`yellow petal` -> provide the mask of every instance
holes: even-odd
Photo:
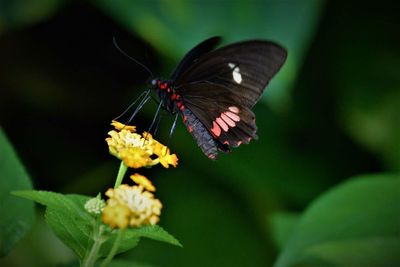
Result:
[[[173,165],[171,166],[176,167],[178,163],[178,159],[176,155],[174,154],[169,154],[169,150],[167,150],[167,153],[165,155],[159,156],[160,163],[166,168],[169,168],[169,165]]]
[[[153,192],[157,191],[156,190],[156,189],[150,180],[148,179],[144,176],[137,173],[134,173],[136,174],[130,176],[130,177],[133,181],[139,185],[143,186],[146,190]]]
[[[129,208],[123,205],[109,206],[108,204],[103,210],[102,215],[102,219],[103,223],[110,225],[110,227],[115,228],[125,228],[128,226],[129,222],[129,217],[130,213]]]
[[[127,130],[131,132],[135,132],[136,131],[136,127],[135,126],[127,125],[124,124],[117,121],[113,120],[111,124],[116,130]]]
[[[137,148],[133,147],[135,148],[126,149],[122,151],[119,153],[120,157],[120,159],[124,161],[125,165],[132,168],[139,168],[148,166],[151,162],[152,161],[149,154],[145,151],[143,149]]]

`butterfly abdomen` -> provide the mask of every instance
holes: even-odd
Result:
[[[208,158],[212,159],[216,159],[218,154],[218,148],[219,148],[228,152],[228,148],[222,147],[212,136],[204,125],[189,109],[185,108],[181,112],[184,124],[185,124],[188,130],[192,135],[203,152]]]

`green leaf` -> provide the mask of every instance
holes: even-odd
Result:
[[[32,226],[34,219],[34,211],[32,202],[10,195],[11,190],[27,189],[31,189],[32,187],[29,176],[17,156],[11,145],[7,139],[1,128],[0,129],[0,212],[1,216],[0,225],[0,256],[6,255],[11,249],[26,233]]]
[[[157,225],[152,226],[145,226],[138,228],[130,228],[126,229],[123,237],[118,248],[118,253],[121,253],[133,248],[137,245],[141,237],[144,237],[182,247],[178,240],[177,240],[171,235],[161,227]],[[100,256],[106,256],[110,250],[113,244],[117,234],[115,232],[112,237],[103,244],[101,249]]]
[[[269,221],[269,225],[270,231],[272,235],[272,238],[276,246],[281,250],[287,242],[291,236],[295,227],[299,220],[299,215],[294,213],[289,213],[279,212],[270,216]]]
[[[57,193],[45,191],[35,191],[22,191],[14,192],[15,195],[29,199],[39,203],[47,207],[45,215],[47,223],[57,236],[61,240],[77,254],[80,259],[84,257],[87,249],[95,221],[93,217],[84,210],[84,204],[88,197],[73,195],[68,195],[68,196]]]
[[[137,236],[144,237],[155,240],[164,242],[181,247],[182,247],[181,243],[161,227],[157,225],[148,225],[150,226],[145,226],[140,228],[136,228],[130,229],[128,229],[137,235]]]
[[[370,175],[352,179],[328,192],[313,202],[301,218],[295,229],[293,234],[274,266],[279,267],[302,265],[311,266],[398,266],[400,262],[400,214],[400,175]]]
[[[90,197],[78,195],[63,195],[58,193],[43,191],[18,191],[13,194],[30,199],[46,206],[46,220],[48,224],[58,237],[77,254],[80,259],[84,258],[87,250],[91,247],[94,242],[93,236],[93,232],[96,221],[84,208],[84,204]],[[181,246],[178,241],[159,226],[144,226],[146,227],[127,229],[122,239],[117,254],[133,248],[137,245],[141,237],[145,237],[179,246]],[[103,257],[107,255],[114,243],[117,234],[114,230],[110,235],[109,239],[103,243],[99,253],[99,257]]]

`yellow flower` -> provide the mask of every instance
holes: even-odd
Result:
[[[120,151],[119,155],[120,157],[124,162],[126,166],[133,168],[149,167],[155,165],[152,160],[150,156],[151,154],[148,153],[144,150],[140,148],[134,147],[130,148],[128,148]]]
[[[130,176],[130,177],[133,181],[139,185],[143,186],[144,188],[145,189],[152,192],[156,191],[155,187],[154,186],[151,181],[144,176],[137,173],[134,173],[136,174]]]
[[[133,126],[125,125],[114,120],[112,123],[116,130],[113,130],[108,133],[109,137],[105,139],[108,144],[110,153],[123,161],[126,166],[133,168],[150,167],[156,164],[161,163],[166,169],[171,165],[176,167],[178,159],[175,153],[171,155],[168,148],[153,138],[151,134],[146,132],[142,135],[135,133],[135,127]]]
[[[151,224],[155,224],[159,221],[159,217],[161,213],[162,205],[158,199],[155,199],[153,194],[145,190],[143,186],[131,186],[124,184],[115,189],[110,189],[105,193],[109,198],[106,206],[104,209],[102,218],[104,223],[108,224],[112,227],[124,228],[128,226],[135,227]]]
[[[112,206],[108,205],[103,209],[102,216],[102,221],[106,224],[110,225],[110,227],[115,228],[125,228],[128,226],[129,222],[129,218],[130,212],[127,206],[117,204],[117,205]]]
[[[168,168],[170,164],[174,167],[176,167],[178,163],[178,159],[176,155],[174,154],[171,155],[170,152],[169,148],[165,146],[156,140],[152,138],[152,136],[150,133],[144,132],[143,135],[145,139],[149,141],[149,146],[151,146],[153,150],[153,153],[158,156],[158,159],[154,160],[156,161],[163,165],[163,167]]]
[[[124,129],[130,131],[130,132],[134,132],[136,131],[136,127],[134,126],[126,125],[114,120],[113,120],[111,124],[115,129],[120,130]]]

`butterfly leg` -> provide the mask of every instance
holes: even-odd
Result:
[[[154,125],[159,114],[161,106],[162,106],[162,102],[160,101],[157,108],[156,112],[154,116],[151,124],[147,132],[150,132]]]
[[[162,118],[162,113],[160,113],[160,116],[158,118],[154,131],[153,135],[156,136],[156,134],[158,130],[158,128]]]
[[[126,124],[127,124],[132,121],[132,120],[140,110],[146,103],[151,97],[146,94],[145,96],[139,104],[132,115],[131,115]]]
[[[131,103],[120,115],[113,119],[113,120],[117,120],[127,113],[140,99],[144,100],[149,93],[150,93],[150,90],[146,90],[148,91],[143,91],[136,99],[136,100]],[[147,95],[145,96],[143,95]]]
[[[172,136],[176,128],[177,118],[178,120],[179,113],[176,113],[174,120],[174,121],[170,130],[169,136],[167,144],[167,148],[169,146]]]

